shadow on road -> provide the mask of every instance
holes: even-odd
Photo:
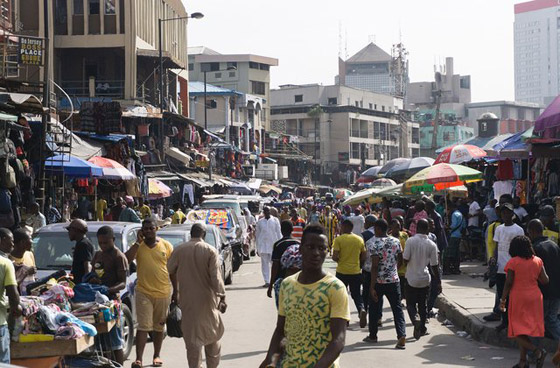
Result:
[[[262,351],[258,351],[239,353],[222,355],[221,360],[232,360],[249,357],[258,355],[265,354],[267,353],[267,350]]]

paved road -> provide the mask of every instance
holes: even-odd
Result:
[[[443,326],[433,318],[428,327],[431,334],[416,342],[411,336],[407,344],[407,349],[403,351],[394,349],[396,342],[395,332],[392,322],[392,316],[387,302],[384,314],[385,325],[380,331],[380,342],[375,345],[368,345],[360,341],[366,336],[366,329],[360,329],[356,312],[351,313],[353,320],[348,330],[346,344],[341,360],[341,367],[378,367],[387,364],[394,366],[399,363],[404,367],[447,367],[451,366],[470,367],[510,367],[514,365],[518,356],[516,350],[488,346],[457,336],[454,330]],[[228,310],[224,317],[226,332],[222,342],[222,366],[229,368],[242,368],[257,367],[264,358],[275,323],[276,318],[273,300],[267,298],[260,273],[259,258],[254,258],[242,266],[234,276],[233,285],[227,287]],[[186,367],[186,356],[182,339],[168,338],[164,342],[162,357],[166,367]],[[144,362],[151,362],[152,344],[147,347]],[[334,272],[334,264],[328,261],[326,266]],[[410,322],[407,327],[408,335],[412,336],[412,328]],[[129,367],[131,359],[124,366]]]

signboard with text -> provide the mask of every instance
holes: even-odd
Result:
[[[42,66],[44,63],[44,40],[42,39],[30,37],[19,37],[19,45],[18,43],[19,56],[18,60],[19,64],[28,65],[35,65]]]

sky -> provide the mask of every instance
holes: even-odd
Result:
[[[412,82],[433,80],[434,64],[444,64],[446,57],[453,57],[455,74],[471,75],[472,101],[514,100],[513,43],[513,5],[522,1],[516,0],[374,0],[270,0],[258,1],[236,0],[183,0],[188,13],[202,12],[206,17],[188,21],[188,46],[206,46],[221,53],[248,53],[278,58],[280,66],[271,68],[271,89],[286,84],[306,84],[310,83],[333,84],[338,70],[338,54],[350,57],[372,41],[389,53],[392,46],[401,40],[409,52],[409,77]]]

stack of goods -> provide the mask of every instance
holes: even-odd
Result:
[[[68,311],[70,310],[70,299],[73,295],[73,290],[65,282],[54,285],[40,296],[24,296],[20,299],[23,310],[22,316],[15,321],[12,337],[13,341],[25,342],[50,341],[57,339],[65,340],[78,339],[85,335],[93,336],[97,335],[97,331],[94,326],[79,319]]]
[[[94,132],[98,134],[106,135],[112,133],[118,133],[122,131],[122,126],[121,121],[122,113],[120,103],[116,102],[94,102],[89,101],[81,103],[80,113],[81,131]]]

